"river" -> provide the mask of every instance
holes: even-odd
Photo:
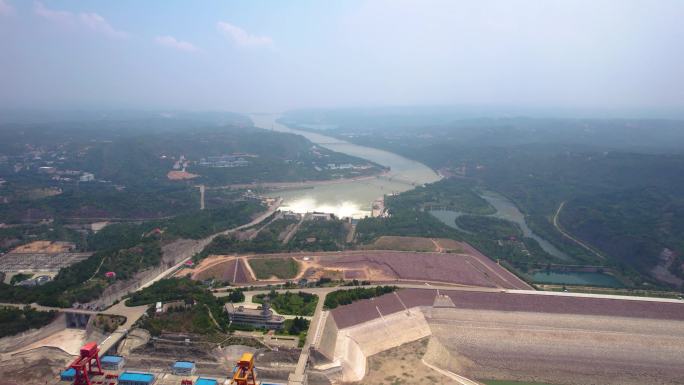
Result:
[[[334,151],[365,159],[389,168],[390,172],[386,175],[362,180],[337,182],[329,184],[317,184],[302,188],[296,188],[271,192],[269,196],[278,196],[283,198],[282,209],[302,213],[316,211],[333,213],[339,217],[361,218],[370,215],[372,202],[386,194],[398,193],[409,190],[418,185],[437,181],[441,178],[433,170],[421,163],[383,150],[353,144],[349,142],[317,133],[292,129],[277,122],[279,114],[254,114],[250,116],[255,126],[265,129],[301,135],[318,145]],[[512,202],[502,195],[489,191],[485,191],[480,195],[497,210],[492,216],[511,221],[519,225],[525,237],[534,238],[546,252],[566,261],[572,260],[569,256],[532,231],[527,224],[524,216]],[[614,277],[600,273],[576,272],[534,272],[532,279],[538,282],[565,284],[579,284],[618,287],[622,284]],[[462,213],[455,211],[431,211],[433,215],[448,225],[463,231],[456,225],[455,220]]]
[[[502,195],[489,191],[485,191],[481,196],[489,203],[496,208],[497,212],[493,215],[496,217],[517,223],[520,227],[525,237],[535,239],[539,244],[541,248],[550,254],[559,258],[568,261],[572,259],[569,256],[557,248],[545,239],[533,232],[529,227],[526,222],[525,216],[519,210],[515,204]]]
[[[485,191],[479,195],[496,209],[496,213],[492,214],[491,216],[516,223],[520,228],[524,236],[536,240],[543,250],[552,255],[566,261],[571,261],[570,257],[545,239],[535,233],[529,228],[524,215],[513,203],[505,197],[492,191]],[[447,225],[460,231],[469,232],[459,227],[454,220],[464,213],[456,211],[448,210],[430,211],[430,213],[434,216]]]
[[[340,182],[272,192],[270,196],[278,196],[283,198],[282,209],[302,213],[316,211],[333,213],[339,217],[363,218],[370,215],[372,202],[386,194],[398,193],[409,190],[418,185],[435,182],[440,179],[439,175],[422,163],[386,151],[354,144],[335,138],[316,133],[292,129],[275,121],[281,116],[277,114],[254,114],[250,116],[256,127],[277,131],[301,135],[320,146],[338,152],[365,159],[391,169],[387,175],[361,180]]]

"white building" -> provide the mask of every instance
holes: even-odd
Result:
[[[86,172],[86,173],[83,174],[79,179],[80,182],[90,182],[95,180],[95,178],[94,174]]]

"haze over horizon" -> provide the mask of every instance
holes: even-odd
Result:
[[[684,4],[680,1],[475,1],[350,1],[324,2],[304,1],[202,2],[200,7],[188,2],[139,3],[129,0],[113,2],[87,2],[67,0],[34,1],[0,0],[0,104],[4,108],[71,109],[182,109],[186,110],[275,111],[312,107],[350,107],[413,105],[517,106],[525,109],[639,111],[665,117],[684,116],[684,23]]]

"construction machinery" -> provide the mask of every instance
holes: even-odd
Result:
[[[254,370],[254,357],[252,353],[243,353],[241,357],[236,364],[233,370],[233,377],[230,384],[241,385],[257,385],[256,376]]]
[[[99,348],[95,342],[89,342],[80,349],[80,355],[69,364],[69,369],[74,369],[73,385],[92,385],[90,378],[91,375],[100,375],[104,374],[102,368],[99,356]]]

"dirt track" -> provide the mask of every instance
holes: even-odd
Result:
[[[442,375],[424,366],[420,361],[426,350],[428,338],[420,340],[403,345],[369,357],[368,362],[368,372],[361,382],[365,385],[383,385],[389,383],[394,383],[403,380],[410,380],[410,385],[431,385],[438,384],[442,385],[451,384],[457,385],[457,383]]]
[[[232,256],[211,256],[202,261],[200,264],[193,269],[182,269],[174,276],[184,276],[187,274],[191,274],[192,279],[199,280],[211,279],[212,278],[233,283],[244,284],[249,283],[254,281],[253,275],[244,258]]]

